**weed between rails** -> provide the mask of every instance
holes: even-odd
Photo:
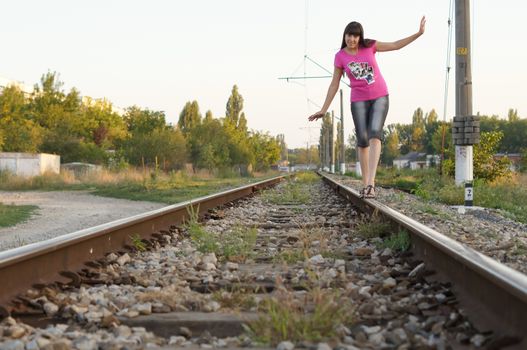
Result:
[[[243,262],[250,258],[253,254],[253,249],[256,243],[257,233],[257,228],[248,228],[238,223],[231,228],[220,235],[207,231],[199,222],[199,205],[195,209],[192,205],[188,205],[187,210],[189,217],[185,226],[193,243],[196,245],[196,249],[204,254],[209,253],[215,253],[220,260],[236,262]]]
[[[384,240],[381,245],[382,248],[389,248],[393,251],[397,251],[404,252],[410,248],[411,244],[410,235],[405,231],[403,230],[391,235]]]
[[[377,215],[373,214],[370,221],[364,221],[357,226],[357,232],[359,236],[365,239],[378,238],[383,238],[382,242],[376,243],[379,248],[390,248],[391,250],[404,252],[410,248],[411,243],[410,236],[407,231],[401,230],[394,234],[392,233],[392,225],[386,222],[383,222],[381,218]]]
[[[340,325],[350,325],[354,318],[354,308],[348,297],[337,291],[316,287],[306,292],[303,295],[287,290],[282,286],[271,298],[263,300],[258,306],[258,310],[261,314],[257,320],[249,323],[247,329],[249,335],[258,342],[276,344],[282,341],[287,340],[295,342],[300,341],[319,341],[337,336]]]
[[[315,255],[320,254],[324,257],[329,257],[333,258],[337,256],[337,254],[329,250],[328,243],[328,233],[321,227],[306,227],[298,223],[299,229],[296,234],[292,234],[290,237],[297,241],[294,248],[284,249],[272,258],[274,263],[282,263],[293,264],[304,260]]]
[[[212,299],[220,303],[223,308],[234,310],[250,310],[256,307],[257,305],[256,301],[253,295],[248,291],[244,289],[239,290],[231,291],[220,290],[216,291],[212,294]]]
[[[312,172],[302,172],[295,175],[295,178],[289,179],[285,185],[277,191],[276,189],[265,191],[262,195],[263,199],[269,203],[278,205],[299,204],[307,204],[310,198],[309,185],[320,181],[319,176]]]
[[[137,250],[141,252],[146,251],[146,246],[139,235],[140,234],[136,234],[132,236],[129,236],[133,245]]]
[[[365,239],[380,237],[383,237],[388,235],[391,229],[391,225],[387,222],[383,222],[381,218],[377,215],[373,215],[370,221],[364,221],[360,223],[357,227],[357,234],[361,237]]]
[[[309,202],[310,195],[307,187],[300,183],[293,182],[296,180],[288,180],[287,184],[282,188],[278,191],[274,189],[266,191],[262,194],[263,199],[269,203],[277,205],[300,204],[305,204]]]

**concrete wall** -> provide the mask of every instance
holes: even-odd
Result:
[[[408,160],[394,160],[393,162],[393,166],[398,169],[404,168],[408,166],[409,162]]]
[[[60,156],[49,154],[40,154],[22,153],[7,152],[3,153],[0,153],[0,170],[6,170],[18,176],[34,176],[41,175],[47,172],[58,174],[60,173]]]

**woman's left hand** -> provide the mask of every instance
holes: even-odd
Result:
[[[419,32],[418,32],[421,36],[425,31],[425,29],[426,19],[424,15],[421,20],[420,25]]]

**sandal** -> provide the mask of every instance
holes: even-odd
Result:
[[[364,198],[368,198],[373,199],[376,197],[375,190],[376,190],[374,186],[370,185],[368,185],[365,189]]]
[[[366,187],[365,187],[360,190],[359,191],[359,197],[360,199],[364,199],[368,188]]]

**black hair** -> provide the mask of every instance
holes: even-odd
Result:
[[[354,22],[351,22],[345,27],[342,39],[341,49],[345,48],[347,46],[345,40],[345,38],[346,34],[351,35],[359,36],[359,47],[369,47],[376,41],[369,39],[365,39],[364,36],[364,31],[362,25],[358,22],[352,21]]]

